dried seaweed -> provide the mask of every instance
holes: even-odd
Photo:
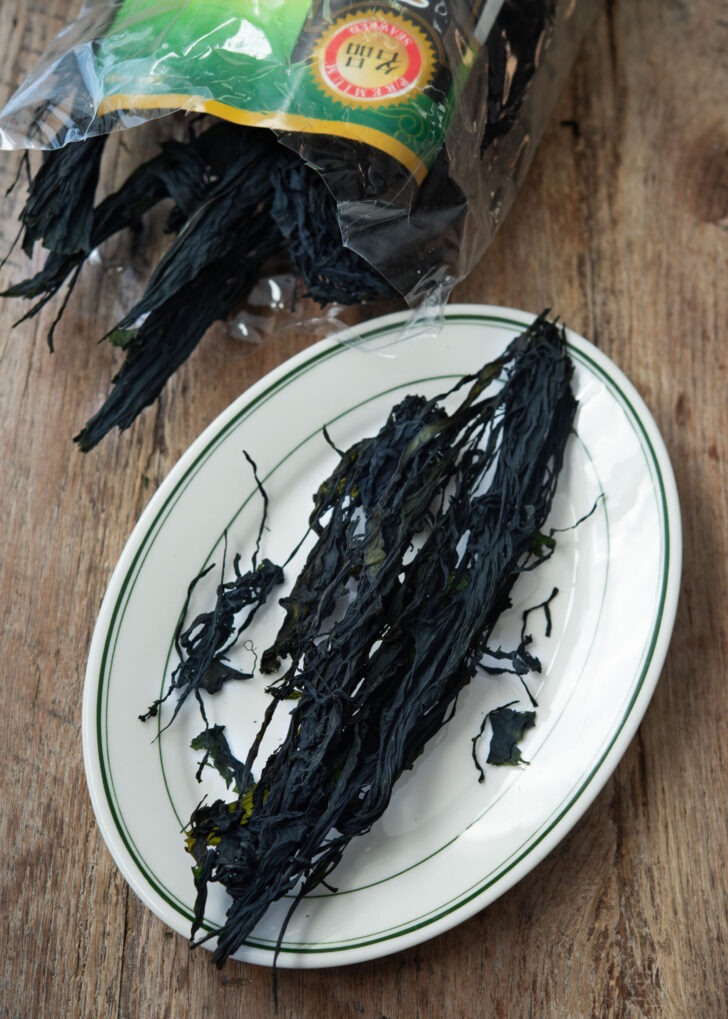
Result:
[[[175,718],[188,696],[194,694],[204,714],[201,692],[216,694],[227,680],[251,678],[252,673],[245,673],[229,664],[227,654],[242,631],[249,625],[258,609],[265,603],[274,587],[283,582],[283,570],[267,558],[247,572],[240,572],[240,556],[234,558],[235,579],[219,583],[216,604],[211,611],[198,614],[188,626],[184,625],[190,598],[196,585],[214,566],[204,571],[192,582],[175,637],[175,645],[180,661],[173,672],[167,692],[138,717],[144,721],[156,717],[162,704],[174,693],[178,695],[171,721]],[[235,623],[235,617],[245,610],[247,614],[241,623]]]
[[[458,695],[475,674],[497,619],[509,605],[511,588],[521,572],[551,555],[538,539],[551,504],[576,406],[570,387],[571,368],[562,331],[542,317],[498,359],[454,389],[467,388],[458,409],[447,415],[438,401],[409,398],[394,410],[380,434],[342,453],[337,467],[317,493],[311,524],[319,535],[293,593],[285,602],[287,617],[275,642],[263,658],[267,668],[285,656],[289,666],[272,687],[271,709],[244,762],[235,770],[237,799],[202,804],[193,812],[187,832],[197,891],[193,937],[200,931],[209,881],[221,882],[231,897],[225,924],[197,941],[218,937],[213,959],[219,966],[239,948],[272,902],[292,895],[291,914],[302,897],[329,876],[351,838],[366,832],[387,808],[394,784],[452,715]],[[282,698],[295,696],[287,734],[254,782],[253,773],[262,735]]]
[[[154,401],[170,376],[187,359],[209,327],[218,319],[224,319],[249,291],[258,278],[263,265],[283,241],[272,222],[267,208],[272,198],[271,176],[280,150],[272,135],[261,134],[266,143],[247,144],[248,135],[238,132],[239,145],[209,194],[187,221],[153,273],[142,298],[105,338],[124,349],[126,357],[105,403],[76,438],[81,449],[88,452],[112,427],[128,428],[142,409]]]
[[[393,287],[367,262],[342,243],[335,202],[321,177],[303,162],[297,161],[278,170],[274,184],[275,196],[271,211],[274,220],[288,242],[288,256],[295,271],[305,282],[308,295],[322,305],[330,303],[354,304],[382,298],[399,296]]]
[[[72,254],[87,250],[90,239],[94,201],[106,136],[101,134],[82,143],[75,143],[45,154],[41,167],[31,182],[27,199],[20,218],[24,231],[22,245],[24,252],[30,257],[37,241],[54,251]]]
[[[228,788],[232,782],[237,790],[241,789],[242,766],[232,753],[224,733],[224,725],[208,726],[196,737],[191,742],[191,748],[196,751],[203,750],[204,754],[197,771],[197,778],[200,782],[203,769],[209,765],[222,777]]]
[[[0,295],[4,297],[41,298],[19,319],[17,324],[35,316],[71,277],[68,289],[48,332],[48,345],[52,350],[54,333],[79,277],[82,266],[92,252],[111,237],[127,228],[139,229],[143,215],[164,199],[172,198],[175,204],[168,221],[168,230],[178,228],[200,201],[207,185],[206,167],[191,145],[170,141],[162,145],[160,154],[137,168],[116,193],[109,195],[93,209],[88,237],[78,238],[74,250],[66,250],[46,240],[45,244],[50,250],[42,269],[33,276],[10,287]],[[59,160],[66,148],[49,153],[47,160]]]
[[[416,195],[402,178],[403,168],[387,157],[354,141],[315,136],[305,140],[309,159],[336,181],[339,207],[318,173],[292,150],[302,146],[293,135],[281,146],[270,131],[195,120],[186,141],[165,143],[157,156],[136,168],[118,190],[94,205],[105,135],[95,135],[47,153],[31,185],[21,217],[22,247],[29,255],[38,241],[50,252],[40,272],[7,288],[2,296],[35,300],[19,322],[35,315],[68,283],[48,333],[49,346],[89,253],[120,230],[136,226],[149,210],[168,197],[175,203],[167,227],[180,234],[152,276],[141,301],[104,337],[124,349],[126,355],[107,401],[75,439],[86,452],[114,428],[126,429],[155,398],[214,321],[227,318],[248,294],[271,257],[287,258],[314,301],[351,304],[398,295],[427,287],[450,262],[471,212],[449,164],[449,146],[443,147]],[[486,41],[479,68],[488,78],[481,156],[517,125],[521,108],[554,17],[554,0],[506,0]],[[387,278],[348,245],[367,253]]]
[[[30,298],[55,295],[74,270],[100,245],[119,232],[129,227],[137,228],[144,214],[164,199],[172,198],[176,206],[170,217],[171,227],[184,221],[201,199],[206,187],[206,167],[191,144],[169,141],[162,144],[160,154],[136,168],[118,190],[105,198],[93,209],[90,228],[83,238],[78,237],[71,251],[46,241],[45,246],[50,249],[44,266],[37,274],[10,287],[0,296]],[[24,318],[36,314],[41,305],[36,305]],[[70,150],[71,146],[55,151],[60,154]],[[54,151],[48,156],[59,158]]]
[[[523,758],[519,746],[527,730],[534,727],[536,723],[536,711],[515,711],[512,706],[516,702],[510,702],[488,712],[485,716],[478,732],[472,740],[472,757],[479,774],[480,783],[485,782],[485,773],[478,758],[478,745],[489,723],[492,731],[486,763],[499,766],[527,764]]]
[[[516,711],[509,705],[504,705],[490,712],[488,717],[492,727],[492,735],[487,759],[487,763],[499,765],[518,765],[524,763],[518,743],[522,740],[526,731],[535,726],[536,715],[534,711]]]
[[[283,569],[266,558],[258,562],[260,544],[267,517],[268,499],[258,477],[256,465],[248,456],[263,502],[263,511],[250,569],[244,572],[240,568],[241,556],[236,554],[233,561],[234,579],[224,581],[226,553],[223,557],[221,581],[217,588],[215,604],[210,611],[199,613],[188,624],[187,617],[193,592],[199,583],[216,566],[212,563],[190,583],[174,637],[174,643],[179,661],[172,674],[167,691],[139,717],[143,722],[157,716],[162,705],[174,692],[178,695],[173,714],[167,726],[172,723],[189,695],[193,693],[199,705],[203,719],[207,722],[202,693],[216,694],[227,680],[251,679],[253,673],[245,673],[229,664],[228,654],[241,635],[251,624],[258,610],[265,604],[273,589],[283,582]]]
[[[360,257],[342,247],[335,202],[316,172],[278,143],[273,133],[216,121],[200,130],[191,129],[187,140],[164,142],[159,154],[137,167],[117,191],[93,205],[105,135],[49,152],[32,184],[22,216],[24,249],[29,253],[38,240],[49,250],[44,266],[34,275],[7,288],[1,296],[39,300],[18,321],[35,316],[68,281],[68,289],[48,333],[49,345],[83,265],[90,253],[120,230],[137,227],[144,215],[166,198],[174,201],[166,228],[177,235],[152,274],[141,299],[104,338],[127,352],[108,399],[75,439],[83,451],[91,449],[114,427],[126,429],[143,409],[155,400],[171,375],[185,361],[213,322],[228,317],[257,282],[268,259],[287,251],[295,271],[304,279],[309,294],[322,304],[334,300],[349,304],[395,293],[387,283]]]
[[[488,60],[488,86],[487,119],[480,151],[485,152],[497,139],[507,135],[518,118],[526,90],[534,75],[547,28],[555,22],[556,0],[505,0],[498,17],[497,30],[489,33],[485,46]]]

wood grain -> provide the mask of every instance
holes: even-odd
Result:
[[[471,920],[430,942],[383,960],[340,969],[280,973],[280,1019],[329,1016],[374,1019],[671,1017],[728,1015],[727,762],[728,588],[728,299],[728,7],[711,1],[612,0],[605,3],[569,80],[516,205],[492,246],[454,298],[538,310],[549,305],[568,325],[595,341],[630,376],[652,410],[674,461],[684,516],[685,567],[676,629],[663,674],[640,731],[602,793],[562,844],[513,890]],[[0,369],[3,549],[0,564],[2,655],[0,727],[3,737],[0,905],[0,1017],[194,1018],[274,1015],[269,971],[233,962],[221,973],[152,915],[127,888],[101,840],[85,790],[79,714],[86,654],[105,585],[135,520],[162,478],[198,432],[246,386],[314,338],[307,331],[287,331],[251,348],[216,327],[150,410],[124,435],[113,435],[88,457],[77,453],[70,438],[103,400],[115,362],[114,353],[94,340],[139,288],[149,267],[127,239],[83,276],[50,355],[44,340],[53,309],[13,330],[17,305],[0,302]],[[0,12],[0,102],[10,93],[67,16],[67,3],[4,0]],[[14,238],[22,188],[4,200],[3,248]],[[16,251],[4,269],[0,283],[9,284],[28,269]],[[1,154],[0,191],[15,175],[16,158]],[[103,172],[121,174],[126,153],[119,146]]]

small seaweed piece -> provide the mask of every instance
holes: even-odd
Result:
[[[533,612],[539,609],[543,609],[546,623],[545,636],[550,636],[552,625],[550,605],[558,593],[558,588],[553,588],[552,592],[542,603],[528,607],[522,614],[522,624],[519,642],[515,648],[508,650],[501,648],[488,648],[487,653],[489,659],[510,662],[510,668],[494,665],[481,661],[478,666],[485,672],[492,675],[501,675],[507,673],[517,676],[533,707],[537,708],[538,704],[527,683],[525,678],[530,672],[541,672],[541,661],[528,649],[533,639],[526,629],[528,617]],[[542,564],[552,555],[555,548],[555,542],[552,537],[545,539],[543,535],[537,534],[532,546],[532,563],[526,570]]]
[[[197,770],[197,780],[201,781],[202,770],[208,765],[214,768],[224,780],[228,789],[233,782],[236,792],[241,793],[240,781],[243,771],[242,763],[232,754],[227,739],[224,734],[224,726],[217,724],[212,726],[208,726],[192,740],[190,745],[193,750],[205,752]]]
[[[192,931],[193,944],[217,937],[212,959],[219,966],[241,946],[271,903],[288,894],[292,897],[289,919],[302,897],[328,877],[352,838],[367,831],[387,808],[396,779],[414,764],[432,736],[452,717],[458,694],[474,676],[497,619],[510,603],[510,591],[520,573],[534,565],[534,544],[549,512],[576,407],[570,384],[572,370],[562,330],[541,316],[500,358],[460,384],[468,386],[459,407],[448,415],[433,401],[406,402],[400,414],[411,434],[393,442],[399,407],[367,451],[367,441],[341,454],[339,465],[317,493],[314,513],[321,563],[306,565],[312,585],[286,606],[288,616],[268,661],[289,657],[288,669],[272,688],[271,714],[285,697],[295,697],[287,735],[253,782],[260,732],[245,759],[237,799],[200,804],[191,814],[186,843],[195,860],[196,907]],[[201,924],[209,882],[220,882],[231,896],[225,924],[194,941]],[[320,594],[351,589],[347,606],[334,599],[335,614],[314,611],[313,586]],[[388,479],[376,505],[366,507],[357,484],[371,485],[374,467]],[[418,500],[418,482],[429,492]],[[315,517],[319,506],[327,508],[323,518]]]
[[[266,602],[272,590],[284,581],[283,569],[266,558],[258,562],[261,537],[266,524],[268,497],[258,476],[256,465],[246,452],[245,457],[251,465],[258,489],[263,501],[263,511],[250,570],[243,572],[240,568],[241,556],[236,554],[233,561],[234,578],[225,581],[226,537],[221,580],[217,588],[215,605],[210,611],[199,613],[188,625],[186,621],[192,595],[199,582],[214,568],[214,563],[202,571],[190,584],[174,637],[179,662],[173,671],[167,691],[139,717],[142,722],[157,716],[163,703],[176,691],[178,696],[171,719],[165,728],[172,723],[189,695],[193,693],[198,702],[203,719],[207,722],[202,693],[216,694],[226,681],[252,678],[252,673],[245,673],[229,665],[227,657],[243,632],[249,627],[258,611]]]
[[[480,783],[485,782],[485,774],[477,755],[477,748],[489,722],[492,732],[486,763],[499,766],[525,764],[518,746],[527,730],[534,727],[536,723],[536,711],[517,711],[512,708],[513,701],[487,713],[482,722],[479,731],[472,740],[472,757],[479,774]]]
[[[526,730],[534,727],[536,720],[536,711],[516,711],[509,705],[505,705],[491,711],[488,716],[492,729],[492,735],[487,759],[487,763],[497,765],[518,765],[524,763],[518,743],[522,741]]]
[[[194,586],[212,569],[204,570],[191,584],[175,637],[175,646],[180,660],[172,674],[169,686],[164,695],[152,703],[145,713],[139,716],[143,722],[156,717],[162,704],[175,692],[179,695],[169,725],[177,715],[188,696],[193,692],[205,717],[201,693],[217,694],[225,682],[232,679],[247,679],[253,676],[227,664],[226,657],[240,633],[249,624],[258,608],[266,602],[274,586],[283,582],[283,570],[266,558],[255,568],[242,573],[239,568],[239,556],[234,561],[235,579],[219,583],[216,604],[212,611],[199,614],[186,628],[182,629]],[[245,609],[249,611],[242,623],[236,624],[235,617]]]

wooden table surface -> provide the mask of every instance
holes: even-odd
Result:
[[[571,327],[592,340],[629,375],[653,412],[674,464],[684,521],[684,573],[674,635],[662,676],[640,729],[602,793],[563,842],[517,886],[471,920],[427,943],[381,960],[337,969],[280,972],[279,1017],[405,1019],[472,1017],[698,1016],[715,1019],[728,1015],[728,899],[726,890],[728,774],[728,331],[728,8],[724,0],[608,0],[589,35],[514,208],[490,249],[454,298],[537,311],[549,305]],[[126,242],[84,274],[49,354],[44,337],[55,309],[13,330],[18,306],[0,301],[2,591],[1,778],[0,1017],[166,1017],[192,1019],[274,1015],[269,970],[232,962],[221,973],[141,904],[115,868],[96,825],[86,789],[81,742],[81,701],[87,652],[102,594],[134,522],[161,480],[200,430],[253,381],[315,338],[310,331],[288,330],[251,349],[215,327],[151,409],[126,433],[112,435],[85,457],[70,439],[104,398],[117,357],[96,339],[138,291],[149,264]],[[3,0],[0,9],[0,102],[6,98],[68,15],[64,0]],[[2,249],[14,238],[23,188],[3,200]],[[0,154],[0,188],[3,193],[17,170],[16,156]],[[15,251],[0,279],[6,286],[28,269]]]

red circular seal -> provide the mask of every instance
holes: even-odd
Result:
[[[374,13],[336,22],[324,36],[318,49],[320,78],[325,86],[339,98],[355,102],[379,102],[401,98],[429,78],[432,61],[429,42],[417,26],[400,17],[383,17]]]

